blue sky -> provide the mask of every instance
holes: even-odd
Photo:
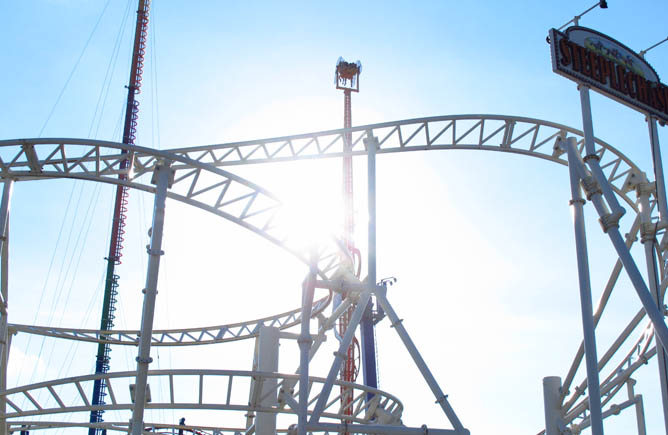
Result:
[[[353,125],[448,114],[487,113],[533,117],[582,128],[576,84],[552,73],[546,36],[549,28],[558,27],[593,4],[587,1],[532,2],[267,2],[154,0],[142,92],[138,145],[164,148],[220,143],[341,127],[343,99],[332,80],[337,57],[362,61],[361,92],[353,96]],[[581,339],[567,168],[518,155],[459,151],[398,154],[379,157],[378,277],[395,276],[400,280],[389,296],[463,422],[475,433],[535,433],[543,426],[541,377],[564,374]],[[128,73],[135,2],[112,1],[38,0],[1,3],[3,49],[0,54],[0,137],[90,137],[117,141]],[[98,322],[112,195],[111,187],[63,181],[20,182],[13,197],[11,322],[77,326],[80,318],[92,329]],[[262,316],[298,306],[305,267],[277,248],[225,221],[169,202],[156,326],[174,327],[224,323]],[[406,424],[444,427],[445,420],[386,324],[378,326],[381,387],[404,401]],[[314,199],[322,210],[338,204],[340,162],[322,161],[238,170],[281,196]],[[592,10],[581,22],[639,51],[666,37],[667,3],[658,1],[612,2],[608,10]],[[121,285],[119,326],[137,329],[145,269],[145,243],[153,198],[132,192]],[[594,132],[649,173],[651,160],[644,116],[598,95],[592,95]],[[94,348],[81,344],[70,348],[78,363],[66,366],[53,341],[16,337],[10,370],[18,383],[36,382],[43,371],[48,379],[91,372]],[[161,368],[195,365],[250,369],[252,349],[241,343],[227,348],[163,351],[155,360]],[[613,251],[587,206],[594,296],[596,300],[614,262]],[[613,316],[600,324],[599,349],[611,341],[620,325],[640,307],[624,277],[610,305]],[[639,377],[650,434],[662,431],[653,361]],[[364,240],[365,160],[355,160],[356,207],[360,244]],[[661,77],[668,73],[668,43],[648,53],[647,58]],[[635,418],[628,411],[606,422],[607,434],[627,434]],[[133,369],[133,353],[115,349],[112,370]],[[293,371],[295,346],[286,346],[281,367]],[[174,421],[180,416],[169,413],[153,417]],[[668,144],[665,128],[660,129],[660,141]]]

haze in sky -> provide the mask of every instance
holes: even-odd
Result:
[[[525,116],[583,128],[576,84],[553,73],[546,35],[592,5],[594,1],[513,1],[273,2],[153,0],[136,144],[162,149],[238,141],[339,128],[343,125],[343,96],[334,86],[334,69],[338,56],[363,62],[359,93],[352,96],[353,125],[453,114],[492,114]],[[543,427],[542,377],[565,375],[582,338],[567,167],[521,155],[472,151],[429,151],[378,156],[378,277],[397,277],[387,295],[463,423],[474,434],[538,433]],[[136,6],[134,1],[35,0],[1,2],[0,139],[39,137],[76,137],[120,141]],[[17,182],[11,210],[10,323],[98,328],[115,186],[64,180]],[[298,307],[307,267],[282,249],[220,218],[170,200],[167,205],[165,237],[155,321],[156,329],[223,324],[270,315]],[[230,169],[298,205],[299,214],[326,227],[336,227],[340,217],[341,161],[325,159]],[[386,319],[377,326],[380,387],[404,402],[404,423],[411,426],[448,427],[446,420]],[[12,342],[8,386],[92,373],[96,345],[17,335]],[[133,190],[130,197],[116,328],[138,330],[153,197]],[[610,0],[608,9],[597,8],[583,17],[579,24],[603,32],[639,52],[666,37],[667,2]],[[594,132],[651,175],[651,154],[644,115],[592,92]],[[152,350],[153,368],[252,368],[252,341],[206,347]],[[600,355],[641,306],[624,273],[597,332]],[[616,259],[590,204],[585,206],[594,302],[598,299]],[[649,434],[663,432],[655,359],[637,374],[637,391],[643,394]],[[354,158],[356,241],[366,252],[366,158]],[[630,409],[605,421],[606,434],[634,434],[636,418]],[[175,411],[150,411],[145,420],[175,422],[182,416],[218,423],[220,416]],[[135,348],[113,350],[111,371],[135,370]],[[668,73],[667,43],[648,52],[646,58],[661,77]],[[281,348],[280,371],[290,373],[297,368],[297,343],[284,342]],[[328,356],[314,363],[314,375],[326,376]],[[127,421],[127,414],[107,412],[104,420]],[[329,356],[337,343],[331,338],[322,352]],[[668,144],[666,128],[659,128],[660,143]]]

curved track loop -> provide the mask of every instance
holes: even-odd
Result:
[[[210,344],[234,341],[257,337],[261,325],[286,329],[301,323],[301,308],[281,314],[254,320],[232,324],[207,327],[164,330],[154,330],[152,335],[151,346],[181,346]],[[70,328],[55,328],[38,326],[10,324],[8,327],[11,332],[19,332],[87,342],[102,342],[114,345],[132,345],[137,346],[139,342],[139,330],[112,330],[106,331]],[[324,311],[331,301],[331,296],[327,296],[313,303],[312,318]]]
[[[573,136],[578,139],[580,154],[584,152],[582,132],[564,125],[528,118],[491,115],[459,115],[415,119],[269,139],[161,151],[109,142],[74,139],[29,139],[0,141],[0,177],[20,180],[46,178],[71,178],[92,180],[124,185],[149,192],[155,191],[148,178],[158,160],[170,161],[175,171],[174,184],[167,194],[170,198],[201,208],[241,225],[289,251],[307,265],[309,255],[291,243],[289,235],[282,232],[279,225],[281,204],[275,196],[253,183],[224,170],[219,167],[344,156],[343,143],[346,132],[352,134],[352,155],[366,155],[363,138],[374,135],[379,141],[378,154],[415,151],[456,149],[500,151],[538,157],[567,166],[567,161],[555,144],[558,139]],[[629,176],[640,174],[640,169],[614,147],[597,139],[595,147],[605,174],[616,193],[637,213],[638,205],[626,183]],[[233,340],[251,335],[250,323],[234,325],[239,328],[236,333],[221,333],[224,327],[157,332],[152,345],[180,345]],[[655,349],[649,347],[650,339],[646,334],[637,339],[642,348],[631,365],[623,371],[617,370],[602,382],[605,404],[609,401],[637,368],[654,355]],[[335,240],[331,245],[319,248],[318,265],[319,275],[327,279],[338,269],[342,250]],[[15,326],[43,334],[93,341],[101,339],[98,331],[39,329]],[[581,390],[575,392],[564,408],[570,422],[586,411],[586,397]],[[132,159],[127,181],[119,181],[120,163],[127,155],[121,155],[121,150],[127,150]],[[136,331],[124,331],[110,337],[119,344],[134,344]],[[47,388],[59,381],[21,388],[6,394],[22,394],[35,404],[30,394],[31,388]],[[662,287],[666,288],[666,263],[662,246],[660,250]],[[289,388],[295,382],[289,375],[280,375],[285,388]],[[269,318],[278,322],[297,323],[280,315]],[[76,385],[95,378],[89,375],[72,382]],[[59,405],[49,412],[58,412],[67,407]],[[643,313],[632,321],[638,327]],[[31,415],[47,413],[37,409]],[[292,412],[284,401],[285,412]],[[632,358],[632,352],[622,364]],[[173,399],[167,406],[175,405]]]
[[[173,153],[200,162],[219,167],[250,164],[343,156],[343,143],[346,132],[352,133],[352,155],[366,155],[366,150],[362,139],[369,134],[378,138],[380,148],[378,154],[399,152],[452,149],[473,150],[490,150],[529,155],[568,165],[561,151],[555,150],[554,145],[558,137],[564,138],[568,135],[578,138],[579,149],[583,153],[583,133],[579,130],[553,122],[523,117],[473,114],[469,115],[453,115],[412,119],[312,133],[224,144],[169,149]],[[625,177],[630,171],[637,168],[629,159],[616,149],[602,140],[595,139],[597,153],[601,158],[601,164],[609,180],[627,203],[635,209],[635,201],[628,197],[621,188]]]
[[[285,414],[296,414],[299,392],[285,385],[297,381],[299,375],[293,375],[251,371],[217,370],[158,370],[149,372],[152,398],[146,409],[187,409],[240,411],[239,420],[241,424],[246,420],[242,413],[270,412]],[[130,395],[130,385],[135,381],[136,371],[81,376],[39,383],[11,389],[0,393],[7,401],[8,408],[6,416],[11,427],[20,427],[28,422],[21,419],[42,415],[82,412],[89,412],[94,409],[111,410],[130,410],[134,407]],[[324,418],[338,420],[345,418],[355,423],[366,423],[380,419],[389,424],[399,424],[404,407],[397,398],[380,390],[362,385],[337,381],[336,385],[350,387],[353,392],[353,400],[344,408],[339,396],[332,395],[323,414]],[[260,388],[264,380],[277,379],[276,389],[262,390],[266,395],[275,394],[278,398],[276,405],[271,407],[262,407],[258,404],[263,401],[264,396],[249,402],[247,393],[249,384]],[[110,399],[108,404],[92,407],[89,384],[100,378],[105,379]],[[312,406],[317,400],[325,379],[312,377],[310,381],[309,402]],[[197,395],[181,394],[186,381],[191,388],[197,384]],[[28,399],[28,407],[20,408],[17,403],[24,398]],[[369,394],[373,394],[373,400],[365,400]],[[352,409],[351,415],[344,413],[348,408]],[[79,424],[85,426],[88,420]],[[44,420],[40,424],[50,424]]]
[[[291,253],[308,265],[309,255],[280,224],[281,220],[282,203],[269,191],[243,178],[216,167],[165,151],[156,150],[125,144],[93,140],[59,138],[55,139],[24,139],[0,141],[0,178],[11,178],[17,181],[56,178],[72,178],[124,185],[128,187],[154,193],[156,188],[151,184],[151,175],[158,161],[168,161],[174,171],[174,181],[167,193],[168,197],[213,213],[254,232]],[[336,270],[344,252],[337,241],[318,247],[318,269],[321,277],[326,278]],[[121,162],[128,157],[132,162],[126,170],[121,169]],[[127,180],[118,180],[119,173],[127,174]]]
[[[226,144],[174,149],[162,151],[112,142],[80,139],[21,139],[0,141],[0,178],[13,178],[17,180],[45,178],[69,178],[86,179],[124,185],[149,192],[155,192],[148,177],[158,160],[171,161],[176,172],[174,183],[168,194],[170,198],[195,206],[223,217],[254,232],[287,250],[308,265],[308,256],[277,223],[280,219],[281,203],[272,193],[249,181],[219,168],[225,166],[342,156],[345,132],[352,132],[352,155],[366,155],[362,138],[371,135],[379,139],[379,153],[453,149],[490,150],[529,155],[567,165],[567,161],[554,145],[558,137],[577,136],[581,153],[584,147],[581,131],[559,124],[529,118],[493,115],[458,115],[414,119],[276,138]],[[618,194],[637,212],[637,206],[623,187],[626,176],[639,169],[625,156],[609,144],[596,139],[596,150],[608,179]],[[336,243],[319,247],[318,264],[319,273],[323,278],[331,275],[338,267],[342,250]],[[120,170],[120,164],[128,155],[132,162],[127,170]],[[123,172],[128,174],[128,181],[118,180],[117,175]],[[120,154],[125,149],[129,154]]]

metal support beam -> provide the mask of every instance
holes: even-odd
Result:
[[[663,170],[661,153],[659,145],[659,139],[658,135],[657,122],[656,118],[652,116],[648,116],[647,120],[648,124],[651,148],[652,152],[654,170],[656,181],[656,194],[661,222],[668,222],[668,207],[667,203],[665,182]]]
[[[379,146],[378,139],[369,131],[364,139],[364,143],[367,148],[368,156],[368,224],[368,272],[367,283],[370,289],[374,290],[377,279],[376,274],[376,153]]]
[[[368,206],[369,210],[368,237],[368,272],[367,283],[368,287],[361,295],[344,336],[341,341],[338,351],[334,353],[335,358],[312,414],[309,424],[317,423],[326,404],[335,378],[339,370],[358,325],[375,289],[376,275],[376,219],[375,157],[378,146],[378,140],[370,134],[364,140],[368,150]]]
[[[341,341],[338,349],[334,354],[335,358],[331,366],[327,377],[312,413],[309,425],[317,423],[327,403],[332,387],[341,365],[346,356],[346,351],[350,345],[355,332],[360,322],[364,310],[370,299],[371,293],[371,288],[362,293],[352,316],[345,334]]]
[[[376,270],[376,153],[379,146],[378,139],[368,132],[364,141],[368,154],[368,210],[369,220],[368,243],[368,277],[367,282],[373,285],[377,281]],[[376,350],[374,334],[374,326],[372,313],[373,303],[370,299],[360,325],[361,335],[362,359],[364,384],[374,388],[378,388],[376,356]],[[370,400],[373,396],[371,393],[367,399]]]
[[[622,270],[622,265],[621,260],[617,259],[604,289],[599,299],[594,316],[594,324],[596,328],[613,290],[618,280]],[[569,370],[565,378],[563,385],[561,389],[562,399],[568,396],[571,385],[584,355],[584,342],[582,342],[579,347]],[[626,245],[629,249],[637,239],[636,234],[639,230],[641,223],[639,214],[635,216],[634,222],[626,236]],[[570,404],[564,407],[568,409],[577,399],[578,394],[574,395]]]
[[[561,378],[556,376],[552,376],[543,378],[544,411],[545,413],[545,435],[562,435],[561,429],[563,425],[563,417],[560,405],[561,399]]]
[[[438,429],[428,428],[426,425],[419,428],[400,426],[382,425],[360,424],[319,423],[318,423],[308,425],[308,430],[315,432],[344,433],[356,433],[386,435],[463,435],[470,433],[466,430],[462,431],[443,429]]]
[[[576,169],[579,158],[576,147],[576,141],[575,137],[569,137],[567,141],[571,192],[572,197],[571,204],[573,208],[573,218],[578,269],[581,309],[588,391],[593,435],[603,435],[601,399],[598,371],[598,361],[596,345],[589,269],[583,209],[584,203],[580,190],[580,178]]]
[[[649,199],[651,191],[651,186],[645,179],[644,182],[636,187],[640,204],[640,215],[642,223],[641,238],[641,242],[644,248],[647,270],[648,281],[651,293],[657,306],[662,309],[663,304],[659,282],[659,277],[657,267],[657,261],[655,253],[657,243],[656,234],[657,226],[652,223],[650,212],[650,203]],[[657,357],[664,423],[664,427],[668,434],[668,366],[666,365],[667,355],[665,351],[659,347],[657,350]]]
[[[376,292],[378,302],[385,311],[391,323],[391,326],[395,329],[408,351],[420,372],[430,388],[436,399],[436,401],[441,407],[454,429],[459,433],[468,433],[461,423],[448,401],[447,397],[440,388],[428,367],[402,324],[402,319],[399,318],[393,308],[388,301],[385,294],[385,290]]]
[[[634,379],[629,378],[626,383],[627,383],[627,389],[629,400],[635,400],[636,421],[637,425],[638,435],[646,435],[646,426],[644,412],[643,400],[641,395],[636,395],[634,391],[634,386],[636,382]]]
[[[588,87],[584,85],[580,85],[585,146],[587,153],[585,161],[591,170],[594,178],[601,190],[589,192],[591,199],[601,219],[604,230],[608,235],[623,265],[644,308],[654,327],[657,340],[665,351],[668,345],[668,328],[665,323],[663,314],[656,305],[643,278],[620,233],[617,223],[623,212],[618,211],[621,209],[607,179],[600,168],[598,157],[594,152],[594,143]],[[586,169],[578,157],[578,169],[580,178],[584,179],[586,175]],[[612,209],[612,213],[609,213],[603,200],[603,195]]]
[[[163,253],[161,249],[164,224],[165,206],[167,190],[173,179],[173,173],[168,163],[162,161],[156,166],[152,182],[156,184],[154,204],[153,221],[151,231],[151,240],[148,249],[149,258],[147,270],[146,286],[143,291],[144,295],[139,347],[137,361],[137,373],[135,385],[135,400],[131,423],[131,435],[141,435],[143,431],[143,420],[146,398],[148,368],[151,361],[150,350],[156,297],[160,258]]]
[[[13,189],[14,181],[13,179],[5,179],[4,185],[3,189],[2,200],[0,204],[0,232],[2,233],[0,237],[0,249],[7,238],[7,223],[9,219],[10,207],[12,193]]]
[[[307,432],[306,427],[308,416],[309,376],[309,363],[310,359],[309,355],[313,341],[310,332],[310,322],[312,302],[314,297],[315,282],[317,278],[317,253],[312,253],[310,269],[307,278],[303,284],[301,322],[301,333],[298,342],[300,351],[299,382],[298,432],[298,435],[306,435]]]
[[[600,191],[598,192],[591,192],[591,200],[594,205],[597,212],[601,218],[602,224],[605,224],[604,230],[608,235],[641,302],[645,311],[650,319],[655,330],[658,343],[665,349],[668,344],[668,328],[665,323],[663,313],[660,312],[653,299],[645,282],[620,233],[618,226],[611,224],[608,218],[610,215],[607,210]],[[575,163],[577,164],[578,173],[581,179],[587,176],[587,171],[582,161],[578,159]],[[602,183],[608,183],[604,179]]]
[[[583,125],[583,133],[585,149],[586,153],[584,157],[584,160],[590,168],[594,177],[598,182],[605,198],[611,209],[612,215],[618,219],[624,215],[625,211],[620,205],[615,194],[607,180],[599,164],[600,157],[596,154],[595,147],[595,139],[594,135],[589,90],[589,86],[580,83],[579,87]]]
[[[2,297],[2,309],[0,315],[0,391],[6,390],[7,386],[7,374],[10,337],[8,333],[8,295],[9,241],[8,237],[9,233],[9,215],[11,194],[13,185],[13,180],[6,180],[4,188],[2,202],[0,209],[4,218],[0,226],[1,231],[0,238],[2,244],[0,250],[1,254],[0,263],[0,294]],[[5,418],[0,418],[0,435],[7,435],[7,424]],[[4,395],[0,399],[0,415],[4,415],[6,411],[6,399]]]
[[[279,346],[279,338],[280,330],[275,327],[271,327],[262,325],[259,329],[258,344],[258,370],[263,372],[278,373]],[[277,386],[278,380],[274,377],[266,377],[261,383],[259,394],[259,401],[258,405],[263,409],[275,408],[277,404]],[[258,411],[255,423],[255,433],[258,435],[276,435],[276,413]]]

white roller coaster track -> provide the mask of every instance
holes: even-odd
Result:
[[[157,370],[148,372],[153,386],[163,382],[166,387],[165,402],[150,402],[146,409],[195,409],[251,412],[296,413],[299,391],[293,391],[299,375],[290,375],[253,371],[213,370]],[[133,403],[128,392],[136,374],[132,371],[74,377],[48,382],[44,382],[10,389],[2,393],[11,409],[6,414],[6,418],[33,417],[38,415],[89,412],[93,410],[132,410]],[[388,423],[398,424],[404,406],[396,397],[376,389],[352,383],[337,382],[337,385],[344,385],[354,389],[353,401],[345,407],[341,406],[340,396],[334,395],[329,400],[323,417],[340,421],[348,408],[352,409],[352,421],[356,423],[369,423],[381,408],[393,417]],[[255,403],[249,403],[247,395],[247,385],[252,381],[260,384],[267,379],[278,379],[277,387],[264,394],[278,393],[278,406],[266,409],[259,405],[262,398],[258,397]],[[91,386],[95,379],[105,379],[109,393],[110,403],[92,407]],[[184,395],[178,395],[175,386],[179,378],[196,378],[193,387],[198,391],[193,400],[183,400]],[[318,399],[324,378],[310,377],[309,399],[312,404]],[[66,390],[77,392],[69,400],[69,405],[54,389]],[[23,397],[28,397],[28,407],[22,410],[16,403]],[[225,388],[219,389],[213,378],[218,379]],[[374,400],[364,401],[367,394],[374,394]],[[46,393],[39,401],[38,394],[41,389]],[[11,423],[17,427],[21,423]]]
[[[174,182],[167,193],[168,197],[213,213],[252,231],[285,249],[308,265],[308,253],[302,252],[276,223],[281,212],[281,203],[277,197],[258,185],[221,168],[241,165],[335,157],[343,156],[343,143],[346,132],[352,133],[352,155],[365,155],[364,137],[377,137],[379,142],[378,154],[449,149],[498,151],[532,156],[567,165],[564,153],[556,144],[567,136],[576,137],[580,154],[584,154],[582,132],[566,126],[530,118],[490,115],[458,115],[415,119],[268,139],[161,151],[111,142],[80,139],[21,139],[0,141],[0,178],[19,181],[54,178],[72,178],[118,184],[153,193],[156,189],[150,182],[150,175],[158,161],[168,161],[175,172]],[[40,383],[0,392],[0,396],[24,395],[36,407],[30,411],[20,409],[12,402],[8,402],[15,411],[7,414],[14,429],[24,425],[32,429],[77,425],[87,427],[89,423],[31,422],[24,417],[91,409],[80,383],[92,381],[96,375]],[[151,345],[170,346],[216,343],[254,337],[260,324],[287,328],[300,322],[300,314],[298,310],[253,321],[221,326],[162,331],[154,331]],[[597,139],[594,145],[605,175],[613,189],[631,208],[637,216],[627,235],[627,247],[632,245],[640,228],[638,200],[630,197],[634,186],[628,181],[643,172],[614,147]],[[623,371],[619,365],[601,382],[604,404],[620,409],[630,404],[608,404],[640,364],[655,355],[656,347],[650,346],[651,334],[640,335],[625,361],[636,359]],[[55,328],[30,325],[11,325],[10,330],[70,339],[115,344],[136,345],[138,331],[114,331],[110,333],[92,330]],[[293,388],[297,381],[292,376],[220,371],[153,371],[150,375],[171,377],[188,373],[200,376],[200,401],[196,403],[153,403],[148,408],[166,408],[202,406],[212,409],[233,409],[229,401],[204,404],[201,400],[204,376],[228,376],[231,381],[235,376],[276,377]],[[567,424],[585,416],[587,397],[584,390],[585,380],[571,394],[568,390],[582,359],[582,347],[566,377],[563,409]],[[339,242],[333,239],[331,244],[318,247],[317,272],[322,279],[329,280],[340,266],[342,256]],[[601,359],[600,371],[638,326],[645,315],[641,310]],[[53,391],[54,385],[73,384],[78,389],[83,406],[66,405]],[[622,269],[619,261],[612,271],[596,314],[598,320]],[[382,400],[378,406],[388,412],[400,415],[401,403],[385,393],[374,391]],[[30,392],[39,388],[47,389],[58,406],[48,408],[36,402]],[[370,420],[360,414],[369,410],[361,399],[366,387],[354,385],[358,392],[356,422],[366,423]],[[657,253],[660,259],[661,289],[665,292],[667,281],[664,251],[661,247]],[[294,396],[282,393],[285,400],[276,412],[292,412]],[[112,394],[112,403],[104,409],[130,409],[131,403],[118,404]],[[334,411],[332,407],[339,400],[330,400],[326,417],[339,418],[340,410]],[[329,297],[314,303],[314,314],[320,313],[329,302]],[[111,379],[135,376],[135,372],[100,374]],[[109,423],[104,426],[112,430],[127,430],[127,423]],[[129,157],[132,163],[127,170],[120,170],[120,161]],[[257,412],[259,407],[251,405],[240,405],[240,410]],[[127,180],[118,180],[119,173],[127,174]],[[652,211],[656,201],[652,197]],[[158,424],[153,427],[171,427]]]

